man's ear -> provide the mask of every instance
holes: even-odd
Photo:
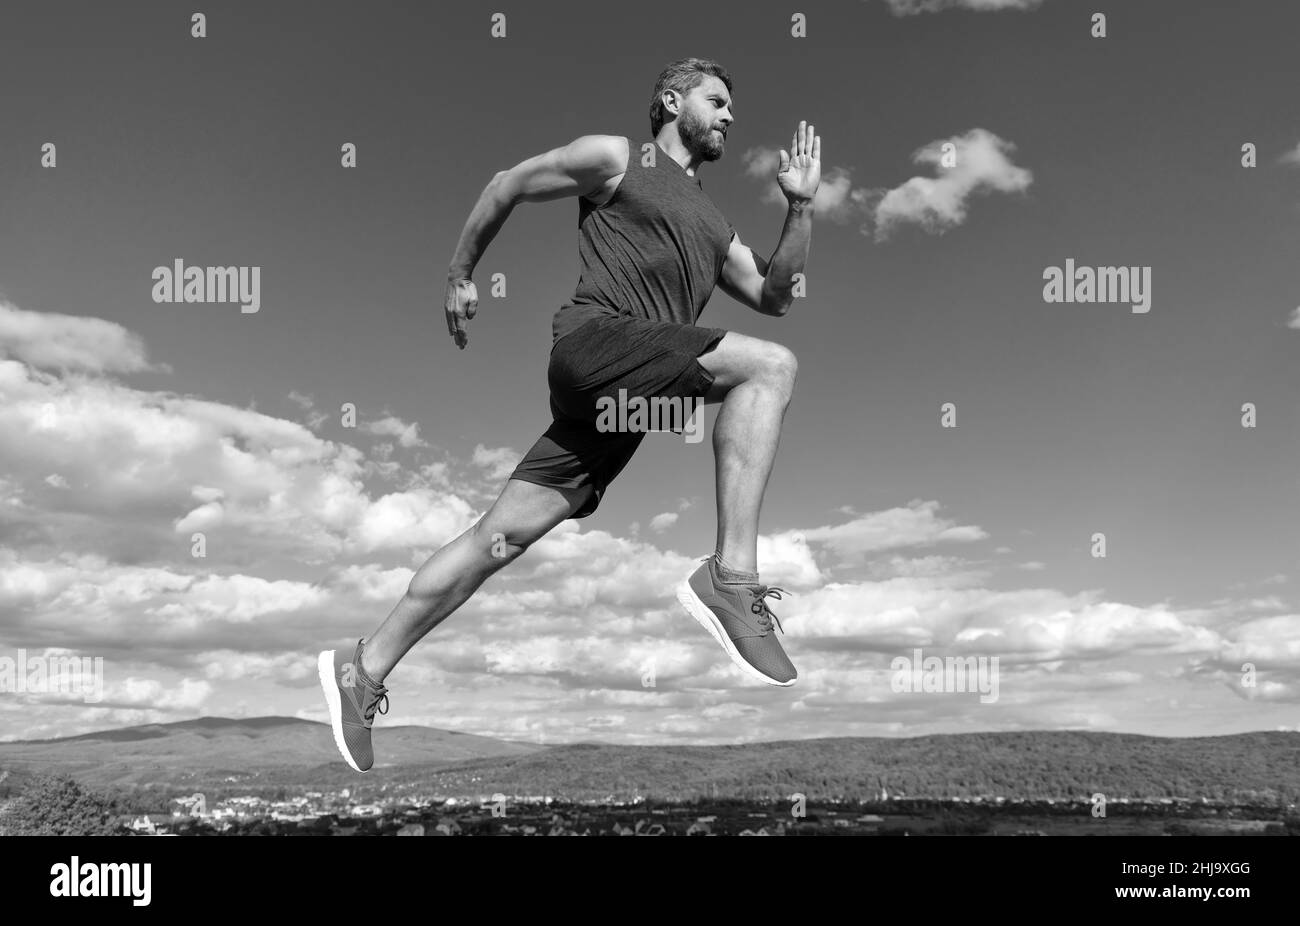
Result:
[[[680,110],[681,98],[677,91],[670,89],[666,89],[661,96],[661,103],[666,110],[675,116],[680,115]]]

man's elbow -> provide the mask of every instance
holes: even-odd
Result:
[[[786,316],[793,302],[793,291],[781,292],[770,290],[765,286],[756,307],[759,312],[766,315],[777,317]]]
[[[487,189],[497,200],[503,204],[512,206],[517,203],[519,197],[510,170],[502,170],[497,172],[489,182]]]

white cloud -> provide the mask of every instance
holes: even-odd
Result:
[[[130,373],[154,370],[166,372],[167,366],[153,367],[148,363],[143,341],[121,325],[99,318],[25,310],[0,300],[0,356],[7,356],[33,367],[70,372],[97,373]]]
[[[674,512],[665,512],[656,515],[649,521],[649,530],[656,532],[662,532],[673,526],[679,518],[678,514]]]
[[[329,415],[322,411],[316,409],[314,399],[310,394],[301,393],[296,390],[290,390],[288,394],[289,400],[300,407],[306,414],[306,425],[311,431],[316,431],[329,419]]]
[[[521,454],[508,447],[489,448],[482,444],[477,444],[473,451],[472,462],[485,470],[488,478],[494,480],[502,480],[509,476],[522,458]]]
[[[163,605],[152,612],[162,617],[196,624],[204,620],[215,619],[233,623],[247,623],[268,615],[318,608],[329,599],[323,589],[306,583],[287,580],[268,580],[260,577],[236,574],[189,579],[183,591],[189,600]]]
[[[1300,673],[1300,614],[1284,614],[1251,619],[1231,631],[1231,641],[1224,646],[1220,656],[1225,663],[1239,667],[1245,661],[1268,667],[1285,666]]]
[[[1269,703],[1290,704],[1300,701],[1300,614],[1290,613],[1246,619],[1222,631],[1222,642],[1215,652],[1195,659],[1185,674],[1189,677],[1214,679],[1243,700]],[[1226,612],[1248,610],[1236,602],[1222,609]]]
[[[968,542],[987,538],[987,534],[977,526],[963,526],[937,515],[939,502],[914,499],[906,506],[870,513],[843,523],[802,530],[798,533],[809,543],[824,545],[843,561],[853,561],[884,550],[946,542]]]
[[[385,568],[377,564],[353,565],[343,568],[336,579],[339,588],[348,587],[364,601],[394,603],[404,595],[414,571],[403,567],[393,568]]]
[[[758,146],[746,150],[742,155],[742,164],[747,175],[754,179],[774,178],[779,162],[778,148]]]
[[[758,539],[758,567],[762,581],[771,585],[805,588],[811,587],[823,581],[824,577],[816,562],[805,535],[797,530],[773,535],[760,535]]]
[[[420,490],[388,494],[368,504],[349,535],[349,547],[363,553],[387,549],[422,548],[437,548],[470,525],[473,512],[468,504],[454,497],[439,497],[428,491]]]
[[[161,711],[193,711],[202,706],[212,693],[213,687],[208,681],[195,679],[182,679],[178,684],[166,683],[153,679],[129,677],[119,683],[106,685],[102,706],[119,708],[130,707]]]
[[[470,524],[474,512],[467,501],[413,474],[407,489],[372,499],[362,480],[374,468],[355,447],[321,439],[298,423],[193,397],[133,389],[110,379],[81,376],[62,378],[11,360],[0,360],[0,469],[16,478],[21,504],[11,506],[8,518],[45,538],[52,549],[71,540],[112,555],[134,558],[171,555],[189,544],[192,531],[221,531],[221,537],[209,537],[209,557],[276,555],[321,562],[343,553],[437,546]],[[42,510],[41,493],[57,488],[43,481],[53,471],[68,484],[57,489],[65,498],[56,509]],[[173,525],[170,534],[159,529],[167,518]]]
[[[405,448],[429,446],[419,437],[419,425],[415,423],[408,423],[395,416],[387,416],[375,421],[362,424],[359,429],[375,435],[395,437],[400,445]]]
[[[873,213],[876,241],[885,240],[900,225],[915,224],[932,233],[941,233],[964,222],[968,213],[968,201],[973,195],[991,192],[1022,192],[1032,183],[1032,172],[1013,164],[1007,156],[1016,149],[1014,145],[983,129],[975,128],[963,135],[934,141],[914,152],[913,159],[917,164],[933,164],[939,175],[934,178],[917,176],[892,189],[873,193],[871,197],[875,202]],[[954,166],[943,166],[945,144],[953,145]]]
[[[838,645],[893,655],[906,654],[911,647],[932,648],[946,653],[998,655],[1004,664],[1031,664],[1055,660],[1106,660],[1134,653],[1203,654],[1217,651],[1223,637],[1175,612],[1159,607],[1143,608],[1100,599],[1092,593],[1069,595],[1050,589],[1022,589],[1004,592],[983,587],[955,588],[923,579],[901,578],[882,582],[832,583],[792,604],[782,621],[798,637],[834,639]]]
[[[266,679],[285,682],[315,681],[315,664],[298,652],[290,651],[275,653],[250,653],[227,649],[207,651],[196,654],[195,662],[203,666],[206,677],[211,682],[225,682],[249,679]]]

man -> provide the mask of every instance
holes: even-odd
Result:
[[[628,138],[589,134],[493,176],[465,224],[449,269],[446,302],[447,330],[462,350],[478,304],[473,269],[516,204],[578,196],[581,275],[574,298],[554,315],[549,377],[553,422],[516,468],[495,503],[475,525],[433,555],[415,574],[406,593],[380,628],[353,649],[321,652],[318,665],[337,745],[352,768],[365,772],[373,764],[371,732],[375,712],[387,713],[386,676],[411,647],[468,599],[484,581],[565,519],[588,517],[644,438],[644,432],[611,431],[598,412],[615,396],[721,404],[712,436],[717,468],[717,549],[678,588],[678,598],[746,674],[773,685],[791,686],[797,675],[775,635],[767,597],[781,598],[781,590],[761,585],[757,569],[757,532],[760,507],[796,376],[795,356],[780,345],[695,323],[715,286],[761,314],[785,316],[793,300],[794,276],[805,269],[820,171],[820,141],[811,125],[800,122],[788,152],[782,150],[776,180],[789,205],[781,237],[769,262],[746,248],[704,190],[697,174],[702,163],[721,158],[734,117],[730,75],[713,60],[690,58],[673,63],[659,75],[650,107],[652,141],[637,148]]]

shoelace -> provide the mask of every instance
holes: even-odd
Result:
[[[751,604],[751,611],[758,615],[758,622],[764,633],[770,632],[774,620],[777,627],[784,634],[783,628],[776,615],[769,609],[765,600],[768,595],[780,600],[785,590],[775,586],[764,586],[760,585],[750,591],[753,597]]]
[[[387,689],[377,689],[368,701],[364,711],[364,717],[367,722],[372,722],[377,709],[379,714],[387,714],[389,705],[387,694]],[[382,708],[380,705],[382,701]]]
[[[774,620],[777,627],[783,634],[784,631],[776,615],[768,608],[764,599],[770,595],[779,600],[783,594],[792,594],[779,587],[760,585],[750,589],[753,600],[751,604],[751,611],[758,615],[759,624],[764,633],[770,632]],[[707,562],[713,557],[707,556],[702,558],[700,562]]]

